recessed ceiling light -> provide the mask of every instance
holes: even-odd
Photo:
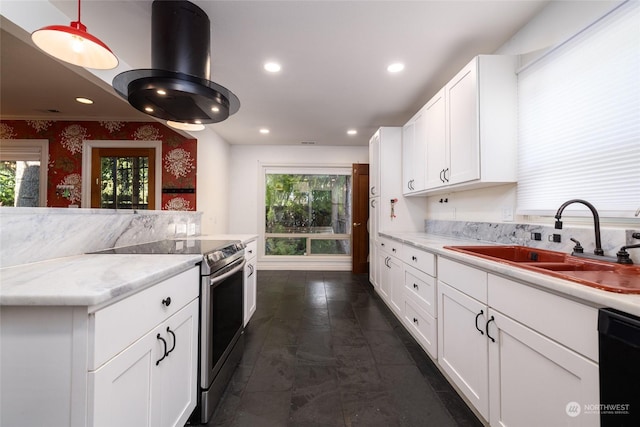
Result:
[[[144,109],[145,111],[150,113],[154,111],[153,108],[149,107],[145,107]]]
[[[156,94],[162,95],[166,95],[166,91],[162,89],[158,89],[156,92],[158,93]]]
[[[216,112],[216,113],[220,111],[219,107],[212,107],[211,110],[212,112]]]
[[[262,134],[269,134],[270,132],[270,130],[266,128],[262,128],[258,131]]]
[[[349,129],[347,132],[348,135],[355,135],[357,134],[357,130],[353,129]]]
[[[404,70],[404,66],[405,67],[403,63],[392,63],[387,67],[387,71],[391,73],[396,73],[401,71]]]
[[[204,129],[205,127],[203,124],[199,123],[193,123],[177,122],[168,120],[167,125],[173,128],[186,131],[199,131]]]
[[[88,104],[89,105],[94,103],[94,101],[88,98],[80,97],[76,97],[75,100],[80,103],[84,104]]]
[[[264,64],[264,69],[269,72],[275,73],[281,71],[281,66],[279,63],[273,62],[268,62]]]

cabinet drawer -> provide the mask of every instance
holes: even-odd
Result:
[[[185,272],[181,273],[129,297],[95,312],[89,319],[89,332],[94,338],[94,346],[89,348],[89,370],[94,370],[118,353],[123,350],[167,318],[177,312],[191,301],[198,298],[200,285],[199,267],[195,267]]]
[[[536,331],[585,356],[594,361],[598,361],[598,309],[551,293],[495,275],[489,274],[488,281],[489,305],[493,308]]]
[[[252,241],[247,243],[246,245],[245,252],[245,256],[247,260],[249,260],[256,257],[257,255],[257,242],[258,241],[254,240]]]
[[[421,345],[433,358],[437,358],[437,324],[435,319],[430,315],[417,307],[414,306],[412,302],[407,300],[405,303],[405,323],[412,334],[418,341]]]
[[[487,273],[481,270],[442,257],[438,257],[437,266],[438,264],[438,280],[443,282],[464,293],[486,304],[487,302]]]
[[[398,258],[402,258],[402,243],[380,236],[378,242],[379,248],[386,253]]]
[[[405,263],[418,269],[431,276],[435,276],[435,255],[412,246],[408,245],[404,245],[402,251],[402,256]]]
[[[418,305],[433,317],[437,317],[435,301],[436,301],[436,293],[435,278],[432,277],[410,266],[405,266],[405,278],[404,282],[406,290],[406,298],[411,300],[416,305]]]

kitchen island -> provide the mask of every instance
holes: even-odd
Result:
[[[199,270],[200,255],[77,255],[0,269],[0,365],[2,369],[0,425],[45,425],[68,426],[105,425],[171,425],[184,423],[195,406],[197,361]]]

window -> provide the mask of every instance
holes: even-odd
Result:
[[[519,101],[519,148],[518,213],[532,215],[552,215],[563,202],[575,198],[584,199],[594,204],[603,217],[619,218],[632,217],[640,206],[640,39],[640,3],[628,2],[519,72],[518,81]],[[571,205],[579,209],[574,214],[579,215],[590,213],[580,205]]]
[[[92,187],[91,194],[92,198],[91,207],[96,208],[125,209],[148,209],[154,207],[155,185],[154,178],[155,172],[155,150],[151,148],[132,148],[128,149],[116,148],[97,148],[92,151]]]
[[[82,161],[82,206],[90,206],[94,208],[127,209],[142,209],[157,210],[161,209],[162,155],[162,141],[122,140],[84,140],[83,144]]]
[[[3,140],[0,144],[0,206],[31,207],[46,206],[47,167],[48,151],[48,140]]]
[[[280,256],[331,256],[342,255],[347,256],[351,254],[351,168],[326,169],[318,168],[304,170],[300,168],[268,168],[265,173],[265,255]]]

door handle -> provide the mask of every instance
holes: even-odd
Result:
[[[476,329],[480,332],[481,335],[484,335],[484,331],[481,330],[478,326],[478,318],[485,313],[483,313],[483,310],[479,310],[481,311],[476,315],[475,320],[475,325]]]
[[[361,226],[361,223],[355,223],[354,221],[353,225],[354,227]]]
[[[489,333],[489,325],[491,322],[495,322],[495,320],[494,316],[491,316],[491,317],[487,322],[485,326],[485,330],[488,338],[491,339],[492,342],[495,342],[495,338],[491,337]]]

